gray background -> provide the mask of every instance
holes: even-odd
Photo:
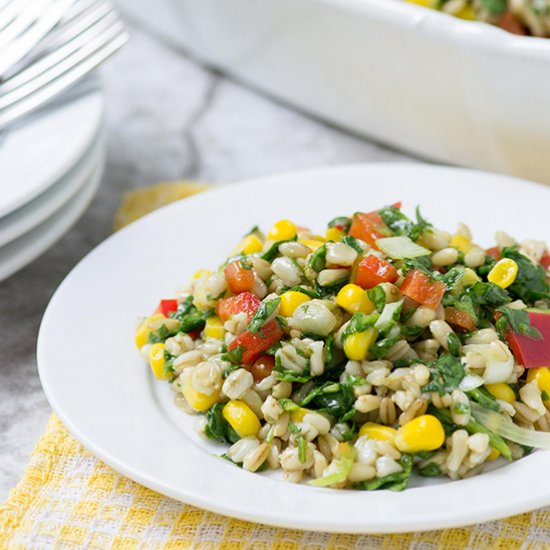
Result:
[[[81,219],[62,240],[31,265],[0,284],[0,327],[3,343],[0,364],[0,502],[21,476],[29,455],[44,427],[51,410],[42,392],[36,370],[35,349],[37,332],[42,315],[53,292],[64,277],[79,260],[110,233],[114,213],[125,191],[159,181],[189,179],[220,184],[255,176],[319,165],[354,162],[405,161],[409,157],[357,138],[298,113],[257,94],[222,76],[193,60],[158,29],[159,21],[150,26],[135,16],[135,8],[153,4],[144,0],[119,0],[133,38],[102,70],[107,106],[108,134],[107,166],[102,185],[93,202]],[[78,323],[78,310],[73,321]]]

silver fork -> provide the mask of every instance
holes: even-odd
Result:
[[[0,84],[0,129],[56,96],[98,66],[120,48],[127,41],[128,36],[116,10],[107,2],[85,0],[89,6],[83,13],[71,18],[57,29],[57,43],[62,45],[54,47],[51,52],[39,57],[29,65]]]
[[[0,77],[2,77],[9,68],[19,62],[61,19],[74,2],[74,0],[11,0],[0,10]]]

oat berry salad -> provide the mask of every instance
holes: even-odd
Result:
[[[178,406],[196,418],[196,429],[205,437],[225,444],[223,458],[251,472],[281,468],[288,482],[307,482],[312,486],[366,490],[406,488],[412,475],[458,479],[478,474],[489,461],[515,461],[537,448],[550,448],[550,406],[550,255],[544,242],[533,240],[518,242],[500,230],[494,247],[483,249],[462,223],[453,234],[436,228],[417,209],[414,219],[407,217],[398,203],[377,210],[334,218],[320,235],[289,220],[279,220],[264,234],[254,226],[227,259],[213,271],[199,270],[174,298],[161,300],[156,310],[137,328],[136,343],[156,378],[170,382]]]

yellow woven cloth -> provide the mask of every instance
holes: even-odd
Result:
[[[58,418],[52,414],[45,431],[32,454],[23,478],[0,508],[0,549],[39,548],[71,549],[76,548],[162,548],[169,549],[188,548],[273,549],[315,548],[453,549],[476,548],[515,549],[537,549],[550,547],[550,508],[466,528],[394,535],[345,535],[307,532],[269,527],[229,518],[195,508],[170,499],[145,488],[120,475],[89,453],[70,436]],[[172,187],[164,185],[125,196],[122,213],[116,219],[119,227],[134,219],[136,208],[142,214],[152,209],[151,204],[162,204],[169,188],[170,201],[186,196],[196,188],[185,186]]]

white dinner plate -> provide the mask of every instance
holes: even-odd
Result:
[[[101,148],[93,159],[95,166],[91,174],[82,174],[82,186],[69,201],[61,205],[57,211],[43,222],[10,243],[0,248],[0,282],[34,260],[49,248],[63,236],[81,216],[93,198],[101,182],[104,166],[104,153]]]
[[[0,247],[4,246],[40,224],[49,218],[75,195],[97,169],[98,157],[105,147],[104,129],[100,129],[99,133],[96,137],[94,142],[81,160],[63,177],[36,197],[19,208],[0,218]]]
[[[103,119],[103,95],[98,77],[91,77],[82,82],[59,98],[4,132],[0,144],[0,217],[5,216],[31,200],[60,179],[81,159],[97,135]]]
[[[78,264],[57,290],[43,318],[37,349],[40,378],[50,403],[72,434],[94,453],[122,474],[160,493],[215,512],[266,524],[304,529],[350,533],[414,531],[463,525],[499,518],[550,504],[550,487],[546,482],[550,452],[537,451],[521,460],[473,478],[454,482],[414,480],[413,487],[401,492],[340,491],[286,483],[278,473],[251,474],[219,458],[223,446],[203,440],[193,431],[193,419],[175,407],[168,383],[156,381],[132,342],[137,318],[154,310],[160,298],[169,296],[199,268],[217,266],[255,223],[265,228],[282,216],[321,231],[332,217],[375,208],[401,199],[408,213],[420,202],[423,214],[437,226],[453,230],[460,220],[469,223],[479,244],[489,244],[496,229],[505,228],[518,238],[550,238],[547,213],[550,190],[524,181],[473,171],[428,166],[379,164],[327,168],[257,179],[195,196],[152,213],[106,240]],[[75,323],[75,307],[80,313]]]

